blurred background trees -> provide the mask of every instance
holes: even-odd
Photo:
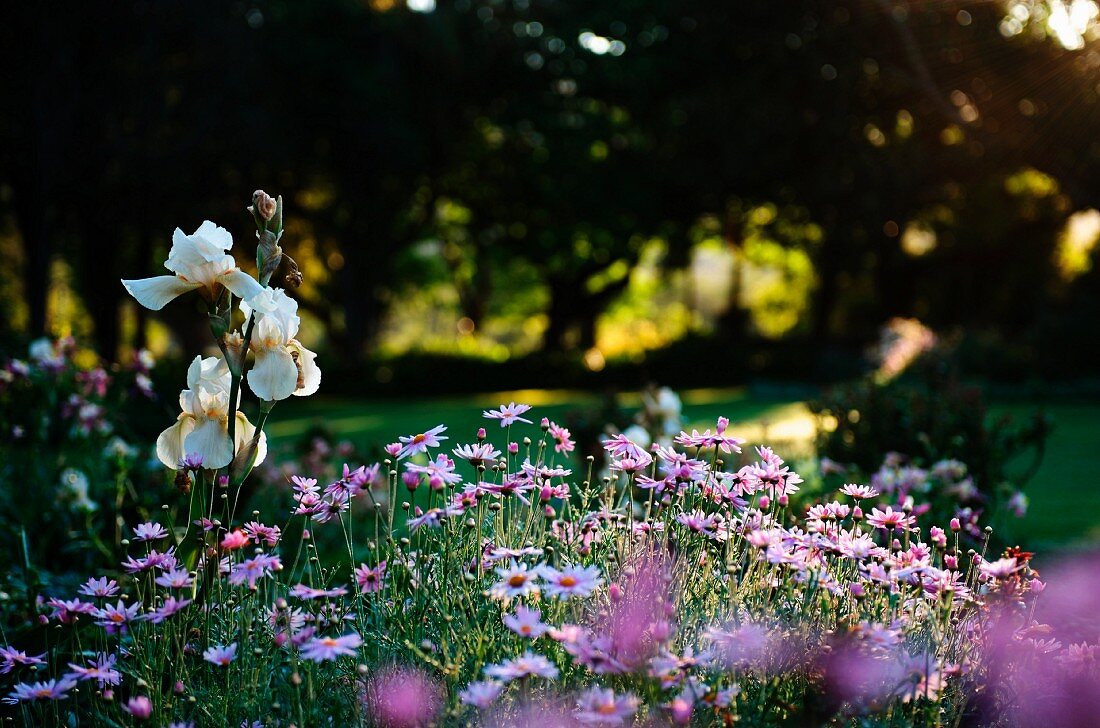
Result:
[[[1089,0],[919,3],[878,0],[719,3],[665,0],[588,3],[545,0],[339,0],[200,3],[131,1],[52,7],[27,2],[11,9],[4,25],[0,169],[0,336],[10,342],[48,332],[87,335],[108,358],[143,345],[171,354],[202,341],[184,301],[149,315],[127,301],[118,278],[156,273],[176,225],[190,232],[206,217],[230,228],[241,247],[253,245],[242,209],[255,186],[283,194],[288,203],[287,247],[303,267],[307,343],[330,350],[356,378],[384,388],[435,372],[487,371],[485,361],[516,365],[517,386],[541,372],[635,371],[669,380],[680,369],[729,380],[785,359],[792,377],[829,377],[835,361],[860,352],[884,321],[902,315],[957,334],[962,355],[978,373],[997,377],[1094,375],[1098,370],[1096,241],[1100,235],[1100,148],[1096,140],[1100,50],[1093,45],[1098,6]]]

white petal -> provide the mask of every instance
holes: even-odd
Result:
[[[217,280],[240,299],[249,300],[261,292],[263,289],[257,281],[246,273],[235,268],[219,275]]]
[[[158,436],[156,447],[157,458],[167,467],[178,470],[180,460],[187,455],[184,451],[184,442],[186,437],[194,428],[194,419],[186,413],[181,413],[176,423],[165,430]]]
[[[281,346],[270,350],[258,349],[256,353],[256,361],[254,366],[246,375],[247,384],[255,395],[264,401],[276,401],[285,399],[292,395],[297,387],[298,372],[297,367],[289,351]]]
[[[189,282],[182,280],[176,276],[156,276],[156,277],[134,280],[122,280],[122,283],[128,292],[143,306],[152,310],[160,310],[170,301],[183,294],[200,287],[200,283]]]
[[[233,245],[232,235],[225,229],[206,219],[190,237],[194,244],[197,252],[206,260],[212,262],[220,260],[225,251],[231,249]]]
[[[191,433],[184,439],[184,450],[188,453],[199,453],[203,458],[203,467],[209,469],[217,469],[227,465],[232,461],[233,453],[226,425],[219,419],[206,419],[197,425]]]
[[[243,413],[237,412],[237,422],[235,435],[236,439],[236,449],[239,454],[245,446],[246,447],[255,434],[256,429]],[[256,456],[253,465],[258,465],[262,463],[266,457],[267,453],[267,441],[266,434],[261,432],[257,447]]]
[[[308,396],[316,393],[320,385],[321,379],[321,371],[316,362],[316,353],[309,350],[296,340],[291,340],[288,345],[288,349],[297,354],[297,363],[300,373],[298,381],[300,385],[293,394],[297,396]]]

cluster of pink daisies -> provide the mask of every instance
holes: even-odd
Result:
[[[987,673],[984,660],[994,615],[1015,646],[1033,640],[1032,651],[1061,654],[1058,666],[1086,665],[1095,648],[1086,643],[1054,644],[1038,640],[1033,617],[1037,595],[1045,589],[1026,552],[985,553],[960,546],[961,520],[925,530],[911,501],[896,496],[910,488],[906,472],[868,484],[847,484],[825,499],[807,500],[802,478],[769,447],[744,454],[725,417],[704,431],[681,432],[672,445],[640,445],[621,433],[602,442],[609,461],[605,476],[571,459],[576,446],[567,430],[544,418],[538,425],[525,418],[531,407],[513,402],[484,412],[508,437],[497,446],[483,427],[468,443],[451,444],[444,424],[393,442],[383,463],[341,470],[325,487],[306,474],[290,477],[291,515],[282,527],[254,520],[226,526],[211,511],[181,531],[152,521],[134,526],[119,574],[87,580],[74,598],[48,597],[41,602],[42,621],[78,631],[85,648],[70,661],[7,646],[0,651],[0,674],[17,676],[5,701],[21,706],[63,701],[87,683],[99,699],[111,701],[133,721],[149,715],[194,720],[183,699],[198,685],[215,686],[237,674],[272,681],[264,690],[302,686],[302,675],[335,675],[332,691],[351,690],[349,712],[389,725],[510,725],[535,703],[574,725],[617,725],[653,717],[676,724],[730,722],[748,714],[782,723],[806,689],[818,691],[834,716],[873,716],[894,705],[916,724],[956,708]],[[169,697],[153,695],[150,681],[129,681],[149,639],[159,634],[181,651],[171,659],[187,669]],[[324,564],[313,530],[328,529],[347,544],[347,562]],[[22,679],[65,662],[54,680]],[[535,436],[512,439],[512,429],[529,424]],[[284,725],[278,717],[259,725]]]

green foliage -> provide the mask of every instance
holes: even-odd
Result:
[[[932,356],[917,363],[906,375],[882,383],[869,379],[828,389],[821,397],[807,403],[818,422],[816,445],[819,456],[849,468],[844,477],[865,482],[895,454],[927,470],[940,461],[955,460],[963,463],[977,490],[977,496],[968,500],[978,509],[999,512],[1014,494],[1020,491],[1040,466],[1053,425],[1050,419],[1037,412],[1019,423],[1007,415],[990,417],[981,389],[961,383],[942,359]],[[938,494],[936,513],[941,518],[951,517],[959,499]]]
[[[0,563],[22,565],[34,572],[23,575],[33,581],[46,576],[36,570],[63,574],[115,561],[120,522],[148,516],[167,489],[162,470],[150,464],[146,442],[155,430],[148,429],[149,421],[157,412],[148,375],[151,362],[145,354],[126,366],[102,364],[90,350],[79,350],[71,338],[53,342],[44,339],[32,344],[29,358],[7,360],[0,371],[0,498],[6,505],[0,512]]]

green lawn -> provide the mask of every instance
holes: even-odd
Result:
[[[543,416],[561,420],[567,411],[598,404],[598,396],[585,392],[554,390],[531,390],[437,399],[375,400],[332,400],[313,398],[282,403],[273,413],[267,429],[276,446],[294,440],[316,424],[321,424],[363,448],[373,449],[402,435],[419,432],[443,422],[449,426],[453,441],[470,442],[477,427],[493,425],[480,417],[480,410],[513,400],[534,405],[532,420]],[[1014,536],[1035,549],[1066,548],[1100,541],[1100,402],[1058,402],[1042,406],[1056,424],[1042,466],[1026,489],[1031,502],[1030,512]],[[737,432],[753,443],[772,443],[792,460],[811,455],[812,420],[799,399],[791,396],[750,394],[744,389],[713,389],[682,392],[685,418],[692,424],[711,425],[720,414],[731,418]],[[1009,414],[1022,418],[1037,409],[1035,403],[994,403],[992,415]],[[625,407],[637,406],[638,396],[624,395],[620,400]]]

